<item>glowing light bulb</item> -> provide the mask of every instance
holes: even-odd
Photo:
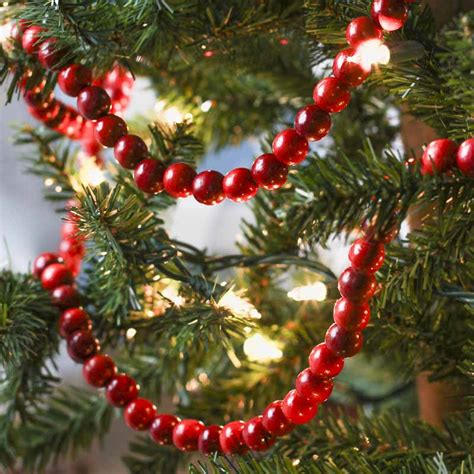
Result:
[[[261,314],[248,300],[243,298],[231,290],[226,293],[223,296],[218,302],[217,305],[222,308],[225,308],[231,311],[235,315],[247,318],[257,319],[261,319]]]
[[[184,117],[180,110],[175,106],[173,106],[164,110],[162,116],[163,120],[170,125],[183,122]]]
[[[244,352],[249,360],[259,362],[267,362],[280,359],[283,354],[274,341],[259,333],[255,333],[245,340],[243,347]]]
[[[325,284],[321,282],[316,282],[309,285],[297,287],[288,292],[287,295],[290,298],[296,301],[312,301],[310,300],[318,301],[322,301],[326,299],[327,293],[327,289]]]
[[[381,41],[377,39],[372,39],[360,43],[358,47],[357,46],[356,56],[360,61],[361,66],[369,71],[373,65],[378,64],[387,64],[390,60],[390,51],[388,47]]]
[[[129,328],[126,332],[126,336],[127,340],[130,340],[134,338],[137,332],[136,329],[132,328]]]
[[[0,25],[0,44],[4,45],[9,38],[10,39],[13,22],[10,22],[10,21]],[[8,2],[7,5],[8,7]]]
[[[89,156],[82,156],[80,158],[81,166],[78,175],[78,179],[82,185],[90,186],[95,187],[99,185],[106,180],[102,169],[98,165],[95,157]]]
[[[161,293],[164,297],[172,301],[175,306],[179,307],[185,304],[186,301],[184,297],[180,296],[177,291],[174,287],[169,286],[164,289]]]
[[[213,104],[211,100],[206,100],[206,101],[202,103],[200,107],[201,111],[206,113],[207,112],[211,109]]]

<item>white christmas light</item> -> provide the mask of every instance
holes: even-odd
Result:
[[[126,332],[126,336],[127,340],[129,340],[133,339],[137,332],[136,329],[132,328],[129,328]]]
[[[230,290],[217,302],[218,306],[230,310],[234,314],[238,316],[255,319],[260,319],[261,315],[259,311],[246,299],[243,298],[231,290]]]
[[[316,282],[309,285],[297,287],[288,292],[287,295],[290,298],[296,301],[310,301],[312,300],[317,301],[321,301],[325,300],[327,293],[327,289],[325,284],[321,282]]]
[[[161,293],[164,297],[172,301],[175,306],[179,307],[185,304],[186,301],[184,297],[180,296],[175,288],[171,286],[167,286]]]
[[[244,352],[249,360],[258,362],[262,362],[262,363],[280,359],[283,354],[274,341],[259,333],[255,333],[245,340],[243,347]]]
[[[13,23],[11,22],[7,22],[1,25],[0,26],[0,44],[2,44],[2,45],[9,39],[11,35],[11,31]]]
[[[390,60],[390,51],[388,47],[381,41],[377,39],[372,39],[360,43],[354,56],[354,57],[361,65],[364,69],[371,70],[372,65],[379,64],[387,64]]]
[[[206,113],[207,112],[212,108],[212,101],[210,100],[206,100],[206,101],[202,103],[200,107],[201,111]]]
[[[103,171],[98,165],[94,157],[88,156],[90,157],[83,157],[81,160],[81,165],[78,176],[80,182],[84,185],[88,186],[95,187],[99,185],[106,180]]]

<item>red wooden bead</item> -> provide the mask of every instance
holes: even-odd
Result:
[[[333,383],[331,379],[316,377],[310,369],[311,368],[307,368],[299,373],[297,377],[295,387],[298,394],[302,397],[312,401],[317,404],[320,404],[326,401],[330,396],[333,389]]]
[[[61,241],[59,248],[61,255],[65,256],[74,257],[83,257],[85,249],[83,244],[81,240],[78,240],[74,238],[68,238]]]
[[[360,273],[374,273],[382,267],[385,255],[385,249],[383,243],[372,242],[364,238],[360,238],[351,245],[349,252],[349,258],[353,267]]]
[[[328,77],[319,81],[316,85],[313,92],[313,98],[317,106],[326,111],[332,113],[340,112],[346,108],[351,100],[349,89],[342,84],[336,77]]]
[[[139,189],[147,193],[152,194],[160,193],[163,189],[163,175],[166,167],[159,161],[151,158],[148,158],[141,161],[136,167],[134,171],[134,179],[136,184]]]
[[[383,40],[383,31],[373,22],[371,18],[367,17],[358,17],[351,21],[348,26],[346,30],[346,38],[349,45],[353,47],[357,47],[361,42],[369,40]]]
[[[58,64],[64,56],[64,50],[60,50],[57,46],[57,40],[53,38],[49,38],[42,42],[39,48],[38,53],[38,58],[43,67],[47,69],[56,70]]]
[[[135,135],[127,134],[118,139],[115,144],[114,151],[114,156],[121,166],[127,169],[134,169],[142,160],[146,159],[149,155],[147,146],[141,138]]]
[[[63,262],[63,260],[57,253],[46,252],[41,254],[34,260],[32,274],[33,272],[34,277],[38,279],[41,278],[42,273],[46,267],[54,263]]]
[[[457,144],[453,141],[448,139],[439,139],[431,142],[426,148],[422,156],[422,174],[434,175],[435,173],[439,174],[448,170],[454,163],[456,159],[456,154],[458,150]]]
[[[262,422],[263,426],[267,432],[274,436],[283,436],[290,432],[294,427],[293,423],[290,422],[285,416],[282,410],[282,400],[277,400],[268,405],[265,409],[262,416]]]
[[[98,119],[95,125],[95,134],[96,138],[103,146],[110,147],[114,147],[120,137],[121,137],[127,133],[127,126],[124,120],[116,115],[112,114],[108,114]]]
[[[47,124],[55,121],[61,112],[61,105],[58,101],[54,100],[45,108],[28,107],[28,111],[32,117],[43,122]]]
[[[25,21],[27,20],[20,19],[19,21],[14,23],[11,28],[10,33],[11,38],[12,38],[16,41],[21,41],[22,36],[24,32],[28,27],[28,22]]]
[[[185,419],[178,423],[175,427],[173,431],[173,443],[179,450],[184,451],[193,451],[197,450],[199,437],[206,426],[200,421],[192,419]]]
[[[193,181],[197,173],[192,167],[184,163],[174,163],[169,166],[164,173],[163,178],[163,182],[164,188],[168,194],[176,198],[183,198],[191,195],[193,191]]]
[[[90,331],[82,330],[78,330],[68,337],[67,344],[68,355],[75,361],[79,363],[83,362],[100,350],[100,346],[99,342]]]
[[[408,17],[408,8],[404,0],[373,0],[371,8],[371,14],[375,23],[379,25],[386,31],[395,31],[403,27]]]
[[[223,190],[223,182],[224,176],[219,172],[212,170],[208,170],[197,174],[193,181],[193,195],[198,202],[208,205],[218,204],[226,198]]]
[[[315,376],[322,378],[332,378],[337,376],[342,370],[344,366],[344,359],[335,356],[327,347],[325,343],[321,343],[313,348],[308,359],[309,365],[312,372]]]
[[[355,48],[346,48],[338,53],[333,63],[333,70],[334,76],[346,86],[355,87],[361,85],[367,78],[371,72],[369,68],[363,66],[360,58],[357,57]]]
[[[157,443],[161,445],[169,445],[173,443],[173,432],[174,428],[181,420],[177,417],[173,415],[167,414],[159,414],[153,421],[150,428],[150,434],[153,440]]]
[[[79,241],[83,240],[83,237],[79,237],[77,234],[78,232],[78,228],[76,223],[70,220],[67,220],[62,224],[61,229],[61,238],[64,240]]]
[[[226,197],[231,200],[237,202],[244,202],[254,197],[258,190],[258,186],[253,178],[250,170],[246,168],[236,168],[225,175],[222,186]]]
[[[285,397],[282,404],[282,410],[286,418],[291,422],[298,425],[306,423],[313,419],[317,413],[318,408],[318,404],[298,394],[296,390],[291,390]]]
[[[204,428],[204,429],[199,436],[198,443],[198,450],[202,453],[208,455],[216,452],[220,452],[221,448],[220,447],[219,437],[223,427],[218,425],[211,425]]]
[[[127,404],[124,411],[124,419],[127,425],[132,429],[138,431],[147,430],[150,426],[156,416],[156,408],[154,404],[148,400],[143,398],[136,398]]]
[[[93,356],[86,361],[83,366],[83,376],[87,383],[95,387],[105,387],[115,375],[117,371],[115,364],[112,359],[112,358],[107,355],[99,354]]]
[[[284,185],[286,181],[288,173],[288,167],[277,159],[274,154],[269,153],[263,154],[256,158],[251,168],[252,176],[256,183],[261,187],[265,189],[272,190],[277,189]]]
[[[262,422],[263,416],[257,416],[246,422],[244,428],[242,432],[243,439],[248,448],[254,451],[264,451],[268,449],[275,443],[276,439],[267,432],[264,427]]]
[[[349,266],[340,276],[338,282],[338,287],[340,294],[350,300],[351,302],[360,303],[368,301],[374,294],[377,288],[375,277],[373,274],[361,274]]]
[[[370,319],[370,308],[367,303],[357,304],[353,303],[345,298],[340,298],[335,304],[333,312],[334,321],[342,328],[347,331],[361,331],[366,327]]]
[[[363,337],[361,332],[350,332],[343,329],[336,324],[332,324],[326,332],[325,340],[326,346],[332,353],[338,357],[350,357],[356,354],[361,350],[363,342]]]
[[[123,407],[138,397],[139,387],[133,378],[125,374],[118,374],[111,379],[107,385],[105,393],[108,402],[112,405],[118,407]]]
[[[59,333],[63,338],[67,338],[75,332],[80,330],[87,331],[91,331],[92,327],[92,323],[89,318],[86,312],[82,308],[74,308],[66,309],[61,315],[58,324]]]
[[[44,269],[41,275],[41,282],[44,289],[48,290],[52,290],[57,287],[66,284],[71,284],[75,281],[71,272],[64,263],[53,263]]]
[[[52,93],[45,95],[42,90],[34,89],[25,92],[24,97],[25,102],[30,106],[39,111],[45,111],[51,108],[54,103],[54,94]],[[41,118],[41,120],[45,120],[44,114]]]
[[[457,153],[456,160],[457,167],[460,169],[463,174],[469,177],[474,177],[474,138],[469,138],[462,143],[459,148]]]
[[[308,141],[315,141],[320,140],[326,136],[329,132],[331,127],[331,119],[328,113],[317,106],[313,104],[314,105],[309,105],[299,110],[295,117],[295,128],[298,134],[305,137]]]
[[[92,80],[92,75],[91,71],[88,67],[78,64],[75,64],[62,68],[58,75],[58,84],[60,88],[65,94],[73,97],[77,97],[81,91],[83,89],[91,84]]]
[[[273,153],[278,160],[288,166],[297,164],[303,161],[306,157],[309,150],[309,146],[307,140],[303,137],[294,129],[289,128],[289,129],[284,130],[276,135],[273,141],[272,146]]]
[[[55,305],[62,309],[70,308],[78,306],[80,303],[80,295],[74,287],[70,285],[62,285],[57,287],[52,291],[51,296],[54,305]]]
[[[242,433],[245,426],[245,423],[242,421],[233,421],[225,425],[222,430],[219,438],[221,449],[224,454],[237,454],[241,455],[245,454],[248,450],[245,444]]]
[[[77,106],[80,113],[86,118],[91,120],[95,120],[105,115],[109,112],[111,105],[111,101],[109,96],[103,88],[95,86],[87,86],[81,90],[77,97]]]
[[[44,29],[38,26],[31,26],[25,30],[22,37],[22,46],[24,50],[28,54],[33,54],[37,53],[40,46],[41,42],[40,36]]]

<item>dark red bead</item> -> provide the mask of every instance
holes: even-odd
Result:
[[[83,366],[83,376],[87,383],[95,387],[105,387],[115,375],[117,371],[115,364],[109,355],[97,354],[88,359]]]
[[[319,81],[314,88],[313,99],[318,107],[328,112],[333,113],[340,112],[346,108],[351,100],[349,89],[345,86],[335,77],[328,77]]]
[[[469,177],[474,177],[474,138],[469,138],[462,143],[459,148],[457,152],[456,161],[457,166],[463,174]]]
[[[455,162],[458,149],[457,145],[454,141],[447,139],[439,139],[431,142],[426,148],[422,156],[422,174],[434,175],[435,173],[439,174],[448,170]]]
[[[265,409],[262,416],[262,422],[263,426],[267,432],[274,436],[284,436],[294,429],[294,424],[289,421],[285,416],[282,410],[282,400],[277,400],[268,405]]]
[[[223,428],[220,434],[219,440],[222,452],[229,455],[232,454],[237,454],[241,455],[246,453],[248,450],[245,444],[243,437],[243,430],[246,424],[242,421],[234,421],[226,424]]]
[[[181,420],[177,417],[173,415],[167,414],[159,414],[153,421],[150,428],[150,434],[153,440],[157,443],[161,445],[169,445],[173,443],[173,432],[174,428]]]
[[[191,195],[193,191],[193,182],[197,172],[190,166],[184,163],[174,163],[169,166],[164,173],[163,178],[163,182],[164,188],[168,194],[176,198],[183,198]]]
[[[44,29],[38,26],[31,26],[23,32],[22,41],[22,46],[24,50],[27,54],[33,54],[37,53],[41,43],[41,39],[40,38],[42,33]]]
[[[353,267],[360,273],[374,273],[382,267],[385,255],[385,249],[383,243],[372,242],[362,238],[355,241],[351,246],[349,252],[349,258]]]
[[[42,90],[33,89],[25,92],[24,97],[25,102],[32,107],[38,111],[42,111],[43,113],[47,110],[51,109],[55,102],[53,93],[45,95]],[[42,115],[41,120],[45,121],[45,115]]]
[[[244,428],[242,432],[243,439],[248,448],[253,451],[264,451],[270,448],[275,442],[275,438],[268,433],[265,429],[262,422],[263,418],[262,416],[257,416],[246,422]]]
[[[20,19],[19,21],[14,23],[11,28],[10,33],[11,38],[12,38],[16,41],[21,41],[22,36],[24,32],[28,27],[28,23],[26,20]]]
[[[333,389],[333,382],[331,379],[316,377],[310,369],[311,368],[307,368],[299,373],[297,377],[295,387],[298,394],[302,397],[308,399],[317,404],[321,404],[327,400],[331,394]]]
[[[62,285],[57,287],[52,291],[51,296],[54,305],[55,305],[62,309],[70,308],[78,306],[80,303],[80,296],[75,287],[68,285]]]
[[[370,319],[370,308],[367,303],[357,304],[353,303],[345,298],[340,298],[335,304],[333,312],[334,321],[342,328],[347,331],[361,331],[366,327]]]
[[[360,303],[368,301],[374,294],[377,288],[376,280],[374,274],[363,274],[358,272],[349,266],[340,276],[338,282],[338,287],[340,294],[350,300],[351,302]]]
[[[350,357],[356,354],[361,350],[363,342],[363,337],[361,332],[350,332],[343,329],[336,324],[332,324],[326,332],[325,340],[326,346],[332,353],[338,357]]]
[[[58,101],[54,100],[45,108],[28,107],[28,111],[32,117],[43,122],[47,125],[47,124],[55,121],[61,112],[61,105]]]
[[[44,269],[41,275],[41,282],[44,289],[48,290],[52,290],[57,287],[63,285],[67,284],[71,284],[75,281],[71,272],[64,263],[52,263]]]
[[[86,118],[91,120],[95,120],[105,115],[109,112],[111,105],[111,101],[109,96],[103,88],[95,86],[87,86],[81,90],[77,97],[77,106],[80,113]]]
[[[320,140],[326,136],[329,132],[331,127],[331,119],[329,114],[315,105],[309,105],[299,110],[295,117],[295,128],[298,134],[310,141],[315,141]]]
[[[268,153],[267,154],[263,154],[256,158],[251,168],[252,176],[256,183],[261,187],[270,190],[277,189],[284,185],[287,179],[288,171],[288,167],[277,159],[274,154]]]
[[[133,378],[125,374],[118,374],[111,379],[107,385],[105,393],[108,402],[112,405],[118,407],[122,407],[128,404],[137,398],[139,393],[139,387]]]
[[[208,170],[197,174],[193,181],[193,195],[198,202],[208,205],[218,204],[226,198],[223,190],[223,182],[224,176],[219,172],[212,170]]]
[[[146,159],[149,155],[147,146],[141,138],[135,135],[127,134],[118,139],[115,144],[114,153],[116,159],[123,168],[130,169],[134,169],[142,160]]]
[[[127,404],[124,411],[124,418],[126,423],[131,429],[139,431],[147,430],[150,426],[156,416],[156,408],[154,404],[148,400],[143,398],[136,398]]]
[[[185,419],[178,423],[175,427],[173,431],[173,443],[175,447],[182,451],[193,451],[197,450],[199,437],[206,426],[200,421],[192,419]]]
[[[358,17],[351,21],[348,26],[346,30],[346,38],[349,45],[353,47],[357,47],[361,42],[369,40],[376,40],[383,41],[383,31],[373,22],[371,18],[367,17]]]
[[[98,119],[95,125],[95,134],[96,138],[103,146],[110,147],[114,147],[118,140],[127,133],[127,126],[124,120],[116,115],[112,114],[108,114]]]
[[[308,359],[309,365],[312,372],[315,376],[322,378],[332,378],[337,376],[342,370],[344,366],[344,361],[341,357],[336,357],[327,347],[325,343],[321,343],[313,348]]]
[[[59,333],[63,338],[67,338],[75,332],[80,330],[85,331],[91,331],[92,327],[92,323],[87,314],[82,308],[74,308],[66,309],[61,315],[58,324]]]
[[[404,0],[373,0],[371,8],[371,12],[372,18],[376,24],[380,25],[380,27],[387,31],[395,31],[403,27],[408,17],[408,8]]]
[[[35,278],[40,279],[43,271],[48,266],[55,263],[63,262],[63,259],[57,253],[46,252],[39,255],[35,260],[33,264],[33,268],[32,272]]]
[[[225,175],[222,186],[226,197],[231,200],[237,202],[244,202],[254,197],[258,190],[258,186],[253,178],[250,170],[246,168],[236,168]]]
[[[211,425],[204,428],[199,437],[198,442],[198,450],[202,453],[208,455],[216,452],[220,452],[220,444],[219,440],[220,434],[222,430],[222,426],[216,425]]]
[[[57,66],[64,56],[65,52],[62,50],[58,49],[57,40],[53,38],[49,38],[42,42],[39,48],[38,53],[38,57],[39,61],[43,66],[44,68],[53,70],[57,69]]]
[[[362,60],[357,57],[356,50],[353,48],[346,48],[338,53],[333,63],[333,72],[335,77],[345,85],[351,87],[355,87],[361,85],[368,77],[371,71],[368,67],[362,65]]]
[[[291,128],[282,131],[276,135],[273,141],[272,146],[273,153],[279,161],[288,166],[297,164],[303,161],[306,157],[309,150],[309,146],[307,140],[299,134],[298,134],[296,130]]]
[[[90,331],[82,330],[78,330],[68,337],[67,344],[68,355],[75,361],[79,363],[83,362],[100,350],[100,346],[99,342]]]
[[[92,80],[92,75],[91,71],[88,67],[78,64],[75,64],[62,68],[58,75],[58,84],[61,90],[68,96],[77,97],[82,90],[91,84]]]
[[[141,161],[136,167],[134,171],[134,179],[136,184],[139,189],[147,193],[152,194],[160,193],[163,189],[163,175],[166,167],[158,160],[148,158]]]
[[[291,390],[285,397],[282,404],[282,410],[286,418],[291,422],[295,424],[303,424],[308,422],[316,416],[318,409],[318,404],[298,394],[296,390]]]

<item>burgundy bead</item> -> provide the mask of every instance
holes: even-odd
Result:
[[[336,357],[327,347],[325,343],[321,343],[313,348],[308,359],[309,365],[312,372],[315,376],[322,378],[332,378],[337,376],[342,370],[344,366],[344,361],[341,357]]]
[[[225,175],[222,186],[226,197],[231,200],[237,202],[244,202],[254,197],[258,190],[258,186],[253,178],[250,170],[246,168],[236,168]]]
[[[75,332],[70,336],[68,337],[67,344],[67,348],[69,356],[75,361],[79,363],[83,362],[93,355],[97,353],[100,349],[99,341],[96,339],[90,331],[80,330]]]
[[[288,171],[288,167],[277,159],[274,154],[270,153],[263,154],[256,158],[252,166],[251,173],[252,171],[252,177],[259,186],[265,189],[272,190],[277,189],[284,185],[287,179]]]
[[[41,282],[44,289],[48,290],[52,290],[57,287],[63,285],[67,284],[71,284],[75,281],[71,272],[64,263],[52,263],[44,269],[41,275]]]
[[[383,244],[381,243],[372,242],[363,238],[360,238],[351,245],[349,253],[349,258],[353,267],[360,273],[375,273],[382,267],[385,255],[385,249]]]
[[[173,432],[174,428],[181,420],[177,417],[173,415],[167,414],[159,414],[153,421],[150,428],[150,434],[153,440],[157,443],[161,445],[169,445],[173,443]]]
[[[295,387],[298,394],[302,397],[308,399],[317,404],[320,404],[326,401],[330,396],[333,389],[333,382],[331,379],[316,377],[310,369],[311,368],[307,368],[298,374]]]
[[[52,291],[51,295],[54,306],[55,305],[62,309],[70,308],[78,306],[80,303],[80,296],[74,286],[68,285],[62,285],[57,287]]]
[[[93,356],[86,361],[83,366],[83,376],[87,383],[95,387],[105,387],[115,375],[117,371],[115,364],[112,359],[112,358],[107,355],[99,354]]]
[[[220,452],[220,444],[219,440],[220,434],[222,430],[222,426],[216,425],[210,425],[203,430],[199,436],[198,443],[198,450],[202,453],[208,455],[216,452]]]
[[[340,276],[338,282],[338,287],[340,294],[353,302],[360,303],[368,301],[374,294],[377,288],[376,280],[374,274],[361,274],[349,266]]]
[[[149,156],[147,145],[145,143],[140,137],[130,134],[126,134],[118,139],[115,144],[114,151],[114,155],[116,159],[122,167],[132,170],[143,160]]]
[[[297,164],[303,161],[306,157],[309,150],[309,146],[307,140],[303,137],[294,129],[289,128],[289,129],[284,130],[276,135],[273,141],[272,146],[273,153],[279,161],[288,166]]]
[[[185,419],[178,423],[175,427],[173,431],[173,443],[179,450],[184,451],[193,451],[197,450],[199,437],[206,426],[200,421],[192,419]]]
[[[264,451],[270,448],[275,442],[275,438],[268,433],[265,429],[262,422],[263,416],[257,416],[246,422],[244,428],[242,432],[243,439],[248,448],[254,451]]]
[[[109,112],[111,105],[111,101],[109,96],[103,88],[91,85],[86,87],[81,90],[77,97],[77,106],[80,113],[86,118],[91,120],[95,120],[105,115]]]
[[[53,38],[49,38],[42,42],[39,48],[38,53],[38,58],[43,67],[47,69],[56,70],[58,64],[64,56],[64,51],[57,48],[57,40]]]
[[[459,148],[457,152],[456,161],[457,166],[463,174],[469,177],[474,177],[474,138],[469,138],[462,143]]]
[[[58,327],[60,335],[64,338],[68,338],[72,334],[77,331],[83,330],[84,331],[91,331],[92,327],[92,323],[89,318],[86,312],[82,308],[74,308],[66,309],[61,315],[58,323]]]
[[[295,117],[295,128],[298,134],[310,141],[315,141],[320,140],[326,136],[329,132],[331,127],[331,119],[328,113],[317,106],[313,104],[314,105],[309,105],[299,110]]]
[[[35,260],[33,264],[33,268],[32,272],[35,278],[40,279],[43,271],[48,266],[54,263],[63,262],[63,260],[57,253],[46,252],[39,255]]]
[[[282,410],[286,418],[291,422],[295,424],[303,424],[308,422],[316,416],[318,408],[318,404],[298,394],[296,390],[291,390],[285,397],[282,404]]]
[[[264,411],[262,417],[262,422],[263,426],[267,432],[274,436],[283,436],[289,433],[294,428],[294,424],[289,421],[285,416],[282,410],[282,400],[277,400],[268,405]]]
[[[193,195],[198,202],[208,205],[218,204],[226,198],[223,189],[223,182],[224,176],[219,172],[212,170],[208,170],[200,173],[194,178],[193,185]]]
[[[370,319],[370,308],[367,303],[357,304],[353,303],[345,298],[340,298],[335,304],[333,312],[334,321],[342,328],[347,331],[361,331],[366,327]]]
[[[349,89],[342,84],[336,77],[328,77],[319,81],[314,88],[313,98],[317,106],[326,111],[332,113],[340,112],[346,108],[351,100]]]
[[[343,329],[336,324],[332,324],[326,332],[325,340],[326,346],[332,353],[338,357],[350,357],[356,354],[361,350],[363,342],[363,337],[361,332],[350,332]]]
[[[153,403],[146,399],[142,398],[136,398],[127,404],[124,411],[124,418],[127,425],[132,429],[138,431],[147,430],[150,426],[156,416],[156,408]]]
[[[58,75],[58,84],[60,88],[65,94],[73,97],[77,97],[81,91],[83,89],[91,84],[92,80],[92,74],[89,68],[79,64],[74,64],[69,66],[62,68]]]
[[[160,193],[163,189],[163,175],[166,167],[159,161],[151,158],[148,158],[141,161],[136,167],[134,171],[134,179],[136,184],[139,189],[147,193],[152,194]]]
[[[96,138],[103,146],[110,147],[114,147],[118,140],[127,133],[127,126],[124,120],[116,115],[112,114],[108,114],[98,119],[95,125],[95,134]]]
[[[426,148],[422,156],[422,174],[434,175],[435,173],[439,174],[448,170],[455,162],[458,149],[457,145],[454,141],[447,139],[439,139],[431,142]]]
[[[219,438],[221,449],[224,454],[237,454],[241,455],[246,453],[248,450],[245,444],[242,433],[245,426],[245,423],[242,421],[233,421],[225,425],[222,430]]]
[[[38,26],[31,26],[25,30],[22,37],[22,46],[24,50],[27,54],[33,54],[37,53],[41,43],[41,33],[45,30]]]
[[[164,188],[168,194],[176,198],[183,198],[191,195],[193,191],[193,182],[197,173],[192,167],[184,163],[174,163],[169,166],[164,173],[163,178],[163,182]]]
[[[108,402],[112,405],[118,407],[123,407],[138,397],[139,387],[133,378],[125,374],[118,374],[113,377],[107,385],[105,393]]]
[[[345,85],[351,87],[355,87],[361,85],[368,77],[371,71],[367,66],[363,67],[361,59],[357,57],[355,48],[346,48],[338,53],[333,64],[333,72],[335,77]]]
[[[373,0],[371,8],[371,14],[375,23],[379,25],[386,31],[395,31],[403,27],[408,17],[408,8],[404,0]]]
[[[348,26],[346,30],[346,38],[349,45],[353,47],[357,47],[361,42],[369,40],[383,40],[383,31],[373,22],[371,18],[367,17],[358,17],[351,21]]]

